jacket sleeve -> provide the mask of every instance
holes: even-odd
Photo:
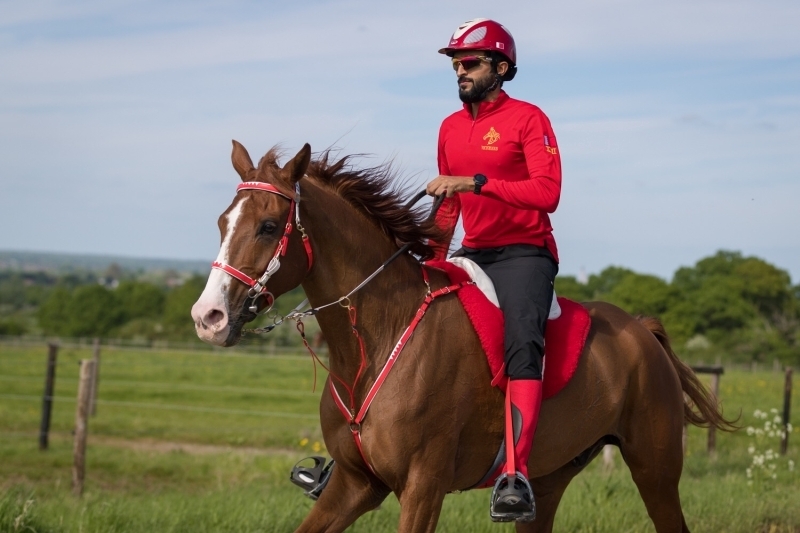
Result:
[[[460,199],[458,194],[445,199],[436,214],[436,225],[444,231],[445,238],[441,243],[430,239],[429,244],[435,251],[434,260],[446,260],[450,245],[460,213],[461,209]],[[443,129],[440,129],[437,156],[439,175],[450,176],[451,174],[444,149],[443,134]]]
[[[502,201],[516,208],[538,210],[553,213],[558,206],[561,190],[561,164],[556,139],[549,121],[541,111],[535,111],[521,124],[520,139],[527,166],[528,179],[517,181],[494,180],[488,175],[489,180],[480,193],[487,197]]]

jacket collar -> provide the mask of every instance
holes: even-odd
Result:
[[[475,120],[487,114],[495,111],[507,101],[509,97],[505,91],[501,90],[496,100],[490,102],[484,101],[480,102],[477,115],[476,114]],[[465,111],[472,120],[472,111],[471,104],[464,103],[463,107]]]

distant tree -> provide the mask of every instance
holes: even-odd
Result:
[[[757,308],[743,297],[743,281],[735,277],[722,275],[705,278],[700,287],[690,296],[690,300],[697,307],[699,320],[699,329],[702,334],[712,330],[731,331],[744,326],[753,319],[757,317]]]
[[[610,266],[601,271],[598,275],[592,274],[589,278],[587,284],[588,289],[591,293],[591,298],[594,299],[604,300],[617,284],[621,282],[623,278],[635,272],[626,268],[615,266]]]
[[[92,284],[96,283],[96,276],[89,272],[82,272],[78,273],[72,272],[62,275],[58,280],[57,285],[70,290],[83,285]]]
[[[26,284],[24,288],[24,307],[31,308],[37,308],[43,304],[49,296],[55,286],[55,279],[51,282]]]
[[[756,306],[759,312],[768,317],[783,313],[791,307],[792,301],[792,290],[790,277],[788,273],[758,258],[748,257],[734,267],[732,274],[742,281],[742,294],[745,298]]]
[[[183,338],[195,335],[194,325],[191,315],[191,309],[193,305],[199,297],[203,290],[206,282],[205,278],[196,275],[190,278],[181,285],[173,289],[167,294],[164,307],[164,324],[169,334]]]
[[[675,345],[682,345],[699,333],[699,312],[695,304],[685,299],[681,298],[676,299],[664,313],[660,317],[669,334],[673,339]]]
[[[121,282],[115,291],[116,296],[123,311],[126,320],[142,318],[160,319],[164,311],[165,297],[165,292],[158,287],[150,283],[131,280]]]
[[[38,314],[39,323],[43,330],[48,334],[77,337],[86,336],[105,336],[115,327],[121,324],[124,318],[121,307],[111,291],[97,284],[80,286],[71,292],[63,287],[56,288],[40,308]]]
[[[24,323],[18,320],[11,318],[13,319],[9,319],[0,321],[0,335],[17,336],[27,333],[27,329]]]
[[[739,252],[720,250],[715,255],[699,260],[694,268],[684,267],[676,272],[672,284],[697,310],[699,333],[715,330],[720,334],[745,327],[757,318],[768,322],[785,321],[785,314],[793,315],[794,308],[792,290],[788,273],[756,257],[745,257]]]
[[[71,295],[69,290],[62,286],[55,288],[48,298],[40,307],[37,314],[39,324],[46,334],[57,335],[69,335],[70,327],[70,317]]]
[[[607,300],[635,315],[639,314],[658,317],[664,314],[677,299],[677,291],[670,286],[667,282],[655,276],[639,274],[630,272],[622,277],[607,294]]]
[[[675,273],[672,283],[675,287],[682,291],[691,291],[698,290],[705,280],[712,277],[725,277],[733,275],[735,269],[737,265],[741,264],[744,260],[740,252],[720,250],[715,255],[704,258],[698,261],[694,267],[682,267]]]
[[[23,277],[20,273],[13,272],[11,273],[4,273],[0,274],[0,312],[5,308],[12,310],[22,309],[26,302],[26,289]]]
[[[73,291],[69,303],[69,335],[76,337],[93,336],[105,336],[115,327],[121,325],[124,320],[124,313],[120,304],[113,292],[97,284],[79,287]]]
[[[586,284],[580,284],[574,276],[558,275],[555,281],[555,289],[558,296],[565,297],[578,302],[590,300],[592,299],[593,294]]]

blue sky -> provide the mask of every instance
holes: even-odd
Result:
[[[335,144],[345,153],[373,153],[366,165],[394,158],[405,176],[420,187],[435,174],[435,138],[441,119],[459,106],[454,75],[447,61],[436,53],[461,21],[480,16],[498,19],[514,33],[519,49],[519,75],[506,87],[510,95],[538,104],[550,117],[560,144],[565,179],[561,204],[553,218],[564,274],[593,273],[613,263],[669,279],[675,270],[723,248],[759,256],[790,272],[794,283],[800,281],[800,37],[800,3],[789,1],[641,1],[487,2],[461,1],[384,3],[369,1],[258,2],[254,1],[0,1],[0,225],[0,248],[212,260],[218,247],[217,216],[229,204],[238,178],[230,164],[230,139],[242,141],[255,159],[277,142],[292,152],[308,141],[316,151]]]

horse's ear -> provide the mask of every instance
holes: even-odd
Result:
[[[311,150],[310,146],[307,142],[292,160],[287,163],[281,171],[281,177],[288,182],[292,186],[303,177],[307,170],[311,159]]]
[[[238,172],[243,182],[248,180],[247,176],[248,172],[254,168],[252,161],[246,149],[240,143],[235,140],[232,140],[233,145],[232,156],[231,156],[234,169]]]

